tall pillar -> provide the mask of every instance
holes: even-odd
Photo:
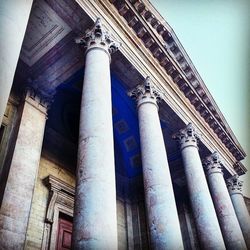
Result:
[[[153,86],[148,77],[143,85],[138,86],[133,90],[129,92],[129,95],[137,100],[138,115],[142,160],[144,186],[147,216],[150,234],[150,240],[152,249],[183,249],[183,245],[174,194],[171,179],[166,152],[163,136],[158,113],[158,107],[157,103],[160,99],[159,93]]]
[[[22,115],[14,151],[11,163],[0,212],[0,249],[23,249],[24,245],[33,194],[34,187],[40,160],[41,151],[44,133],[46,118],[47,106],[39,96],[32,91],[28,91],[22,108]]]
[[[0,1],[0,60],[0,123],[1,126],[3,116],[5,111],[11,88],[20,52],[26,28],[28,21],[33,0],[27,0],[23,1],[17,0],[12,0],[4,1]]]
[[[179,140],[183,162],[191,204],[198,234],[200,242],[202,249],[225,249],[224,241],[222,236],[216,214],[210,194],[200,158],[198,150],[197,141],[199,138],[198,134],[195,129],[191,123],[189,123],[186,128],[182,129],[172,137]]]
[[[250,218],[244,199],[242,192],[243,181],[239,180],[239,176],[235,175],[227,180],[227,185],[229,192],[235,211],[237,217],[248,249],[250,249]]]
[[[204,159],[203,164],[207,172],[207,178],[209,185],[211,194],[217,214],[225,244],[228,250],[241,250],[246,249],[245,241],[238,221],[230,198],[223,175],[222,169],[223,165],[217,152],[214,153]]]
[[[115,184],[114,150],[113,139],[112,116],[111,91],[110,66],[110,54],[118,49],[120,45],[112,40],[109,34],[102,25],[100,19],[97,19],[94,27],[81,38],[78,41],[86,46],[85,73],[84,78],[80,116],[78,156],[78,163],[76,175],[76,196],[74,212],[73,235],[73,245],[74,249],[117,249],[116,189]]]

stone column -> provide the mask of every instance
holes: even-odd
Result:
[[[39,165],[42,145],[46,120],[47,104],[43,103],[43,99],[32,91],[28,91],[22,109],[22,115],[14,151],[11,163],[0,212],[0,243],[1,249],[23,249],[26,235],[28,221],[30,213],[31,205],[36,178]]]
[[[164,141],[159,118],[157,101],[159,101],[160,97],[159,93],[151,83],[148,76],[144,84],[138,86],[133,90],[129,92],[129,95],[137,100],[138,115],[142,160],[144,187],[148,222],[152,249],[183,249],[182,239],[175,200],[168,163]]]
[[[6,1],[4,0],[0,2],[0,61],[0,123],[1,126],[3,116],[5,111],[11,88],[17,64],[26,28],[28,21],[33,0],[27,0],[23,1],[17,0],[10,0]]]
[[[73,235],[73,245],[74,249],[117,249],[117,229],[116,206],[115,172],[114,161],[114,150],[113,139],[112,116],[111,91],[110,66],[110,54],[118,49],[120,45],[112,40],[109,34],[102,25],[100,19],[97,19],[94,27],[81,38],[76,41],[83,44],[87,47],[86,53],[84,82],[83,86],[80,116],[78,159],[76,177],[76,196],[74,212]]]
[[[226,247],[229,250],[241,250],[246,249],[246,246],[239,223],[236,216],[223,176],[222,169],[223,165],[217,152],[214,153],[204,159],[203,164],[207,172],[207,178],[210,188],[210,192],[212,197],[219,222]]]
[[[172,137],[179,140],[183,162],[191,204],[199,238],[202,249],[225,249],[225,246],[216,214],[205,176],[202,165],[198,150],[197,141],[199,138],[198,134],[195,129],[191,123],[189,123],[186,128],[182,129]]]
[[[235,175],[227,180],[227,185],[235,211],[237,217],[248,249],[250,249],[250,218],[244,199],[242,192],[243,181],[239,180],[239,176]]]

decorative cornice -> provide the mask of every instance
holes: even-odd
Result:
[[[223,169],[223,165],[221,159],[220,160],[220,156],[216,151],[209,156],[205,158],[202,162],[203,165],[206,170],[208,175],[212,174],[213,173],[219,173],[223,174],[222,169]]]
[[[39,85],[38,81],[33,81],[29,79],[27,84],[25,86],[24,84],[23,90],[22,90],[26,99],[29,98],[33,99],[37,104],[42,106],[48,110],[54,100],[55,93],[56,93],[55,89],[52,89],[46,88],[40,84]]]
[[[74,202],[75,191],[74,187],[71,186],[59,179],[51,175],[50,175],[43,180],[44,184],[48,187],[50,192],[45,221],[51,224],[55,221],[53,221],[54,209],[56,203],[62,203],[64,206],[68,207],[73,210]]]
[[[231,177],[226,181],[228,189],[230,194],[235,194],[237,193],[242,194],[242,191],[243,181],[239,180],[239,176],[237,175],[235,175]]]
[[[50,190],[58,191],[56,192],[61,191],[67,193],[73,197],[74,197],[75,193],[75,188],[70,185],[55,177],[51,175],[50,175],[44,179],[44,183],[50,188]]]
[[[101,18],[97,18],[97,19],[93,27],[89,30],[82,36],[81,37],[76,39],[75,42],[82,45],[87,48],[86,53],[90,50],[94,48],[96,48],[103,49],[111,54],[117,51],[121,45],[121,43],[114,41],[111,37],[110,33],[106,30],[102,24]]]
[[[143,103],[148,102],[152,102],[152,103],[157,105],[161,100],[161,94],[159,90],[158,91],[154,85],[153,85],[151,80],[149,76],[145,79],[145,80],[143,84],[136,86],[135,88],[128,92],[128,95],[137,101],[137,105],[138,107]]]
[[[238,175],[242,175],[246,173],[248,171],[244,165],[240,162],[237,162],[233,165],[234,169]]]
[[[174,134],[172,138],[179,141],[181,149],[183,149],[186,147],[191,146],[198,147],[197,145],[200,137],[200,133],[196,130],[192,123],[189,123],[185,128],[180,130],[178,133]]]
[[[188,56],[172,29],[152,6],[149,2],[138,0],[109,0],[116,8],[121,16],[126,20],[128,24],[142,41],[159,63],[178,86],[191,103],[213,130],[221,141],[225,145],[235,158],[238,161],[242,160],[246,155],[244,151],[239,144],[233,133],[229,127],[222,114],[219,110],[212,97]],[[147,27],[145,22],[149,24]]]

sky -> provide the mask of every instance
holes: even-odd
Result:
[[[249,133],[250,125],[250,71],[250,1],[248,0],[150,0],[150,1],[173,29],[192,61],[234,133],[244,150],[248,156],[242,162],[249,170],[241,179],[244,181],[243,193],[250,197],[250,137]]]

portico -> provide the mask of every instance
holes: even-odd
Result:
[[[5,182],[0,215],[0,245],[17,249],[27,248],[48,249],[70,247],[72,236],[72,246],[76,249],[222,249],[226,247],[233,249],[244,249],[247,238],[248,226],[240,216],[247,217],[247,210],[242,195],[240,208],[236,208],[233,196],[231,201],[224,182],[235,174],[242,175],[246,170],[242,164],[236,171],[234,164],[244,158],[245,154],[234,136],[223,127],[227,123],[222,118],[199,77],[193,70],[192,64],[188,65],[187,56],[173,33],[160,22],[159,16],[148,2],[126,1],[121,5],[116,1],[79,1],[72,3],[53,1],[36,1],[31,11],[31,17],[18,65],[11,95],[16,101],[9,104],[16,115],[10,122],[9,133],[4,135],[10,142],[4,154],[1,179]],[[228,220],[219,215],[222,202],[226,202],[227,209],[225,213],[231,215]],[[234,237],[238,244],[230,240],[228,225],[235,225]],[[210,156],[215,148],[220,154],[224,164]],[[202,164],[206,157],[206,168],[210,171],[206,180]],[[24,87],[28,82],[34,92],[23,92]],[[16,217],[17,207],[21,207],[22,216]],[[168,44],[162,47],[161,38]],[[18,233],[12,228],[16,225],[19,229]],[[36,38],[39,42],[32,44]],[[224,175],[219,171],[223,168]],[[46,20],[41,25],[40,20]],[[174,53],[169,55],[169,49]]]

